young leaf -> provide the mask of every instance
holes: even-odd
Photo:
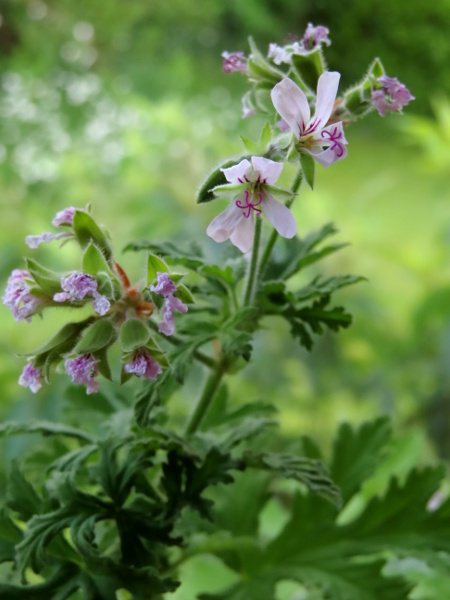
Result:
[[[119,337],[119,341],[123,352],[128,353],[146,345],[151,335],[151,329],[140,319],[133,318],[125,320],[121,327]]]
[[[147,271],[147,284],[149,285],[154,282],[157,276],[157,272],[165,273],[169,273],[169,269],[166,263],[162,259],[157,256],[153,254],[148,254]]]
[[[227,183],[226,178],[222,171],[222,169],[231,167],[237,163],[232,159],[227,161],[212,171],[212,172],[207,178],[201,186],[197,194],[197,198],[196,202],[199,204],[209,202],[215,199],[215,194],[211,191],[217,186],[222,185]]]
[[[94,243],[89,243],[84,252],[82,260],[82,269],[83,273],[89,274],[95,276],[100,272],[105,272],[110,275],[112,275],[110,268],[106,260],[104,255],[98,247]]]
[[[112,252],[109,243],[105,234],[90,215],[86,211],[76,210],[73,219],[73,225],[75,236],[81,247],[85,248],[92,243],[100,249],[108,262],[112,259]]]
[[[46,268],[33,259],[29,258],[26,259],[27,269],[33,278],[43,291],[49,296],[53,297],[54,294],[61,291],[61,276],[57,273]]]
[[[189,290],[185,285],[181,284],[179,285],[178,285],[176,293],[174,295],[178,298],[184,303],[187,304],[191,304],[195,303],[195,302],[194,298]]]
[[[108,319],[98,319],[91,325],[84,330],[79,341],[73,351],[74,354],[82,354],[95,352],[112,344],[117,337],[117,332],[112,322]]]

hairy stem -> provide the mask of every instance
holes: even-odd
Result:
[[[186,427],[185,432],[186,435],[190,435],[196,431],[200,425],[204,417],[214,398],[226,369],[226,361],[222,358],[217,364],[215,369],[209,376],[206,381],[202,394],[194,411]]]
[[[260,271],[262,272],[266,267],[274,246],[279,236],[278,232],[274,229],[270,237],[266,247],[263,254],[260,265]],[[291,187],[291,191],[295,194],[297,193],[299,189],[303,179],[303,174],[301,170],[299,170],[295,178]],[[287,201],[285,204],[289,209],[295,199],[295,196]]]
[[[260,246],[262,226],[262,221],[260,217],[256,217],[255,222],[255,229],[253,246],[250,267],[248,274],[246,289],[244,299],[244,305],[246,306],[250,305],[252,300],[255,286],[255,280],[257,275],[258,269],[259,248]]]

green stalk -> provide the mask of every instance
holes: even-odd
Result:
[[[248,276],[245,295],[244,298],[244,305],[246,306],[250,305],[253,298],[253,294],[255,285],[255,279],[257,274],[258,268],[258,264],[259,250],[261,238],[262,224],[262,220],[260,217],[256,217],[255,222],[255,229],[254,238],[251,261]]]
[[[274,229],[270,237],[262,257],[260,265],[260,271],[262,272],[266,267],[274,246],[279,236],[278,232]],[[303,174],[300,169],[297,174],[291,187],[292,194],[296,194],[299,189],[303,179]],[[290,199],[286,201],[285,206],[290,208],[295,198],[295,196]]]
[[[194,411],[185,429],[185,435],[189,435],[197,431],[204,417],[214,398],[226,369],[226,363],[225,359],[221,359],[217,364],[215,369],[209,376],[206,381],[202,394]]]

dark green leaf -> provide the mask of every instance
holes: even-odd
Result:
[[[74,354],[78,354],[93,353],[111,345],[117,337],[117,332],[112,322],[108,319],[102,319],[97,320],[83,331],[77,344],[73,351]]]
[[[199,204],[202,203],[209,202],[215,199],[216,197],[212,191],[214,187],[228,183],[222,171],[222,169],[228,168],[236,164],[235,160],[231,159],[222,164],[211,172],[206,179],[202,184],[197,194],[197,198],[196,202]]]

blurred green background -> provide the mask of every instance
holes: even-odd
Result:
[[[450,453],[450,197],[450,74],[450,0],[436,0],[432,3],[377,0],[233,0],[111,1],[97,0],[2,0],[0,7],[0,173],[1,233],[0,273],[3,287],[12,268],[21,268],[24,253],[61,270],[78,268],[78,256],[70,245],[58,253],[54,245],[31,251],[24,244],[25,235],[51,230],[50,221],[59,209],[92,203],[95,216],[111,230],[117,250],[136,239],[199,241],[213,261],[224,251],[204,235],[207,224],[224,205],[220,202],[196,207],[194,194],[206,173],[225,158],[243,152],[239,136],[258,137],[263,120],[241,118],[241,95],[247,90],[244,77],[221,73],[221,51],[247,50],[247,36],[252,35],[263,50],[271,42],[284,43],[290,34],[301,36],[308,22],[329,26],[332,45],[327,52],[329,67],[342,73],[341,91],[359,80],[374,57],[379,55],[389,75],[398,77],[417,96],[402,116],[389,115],[383,120],[375,114],[348,129],[348,158],[327,170],[318,168],[315,192],[305,189],[293,207],[301,236],[331,220],[340,228],[338,239],[352,244],[319,267],[325,274],[352,273],[366,276],[368,281],[339,294],[355,316],[353,328],[319,340],[310,355],[297,347],[279,321],[268,321],[257,339],[254,364],[230,382],[234,401],[261,398],[279,405],[281,424],[287,437],[309,432],[327,445],[338,421],[358,421],[387,412],[405,433],[405,451],[411,460],[436,452],[446,458]],[[55,375],[51,385],[34,396],[16,384],[24,362],[16,356],[42,344],[67,316],[57,311],[31,323],[16,323],[2,304],[0,349],[1,419],[59,418],[66,377]],[[137,278],[145,265],[143,255],[127,254],[118,259]],[[21,440],[6,445],[6,459],[21,452]],[[178,399],[177,410],[189,410],[185,399]]]

